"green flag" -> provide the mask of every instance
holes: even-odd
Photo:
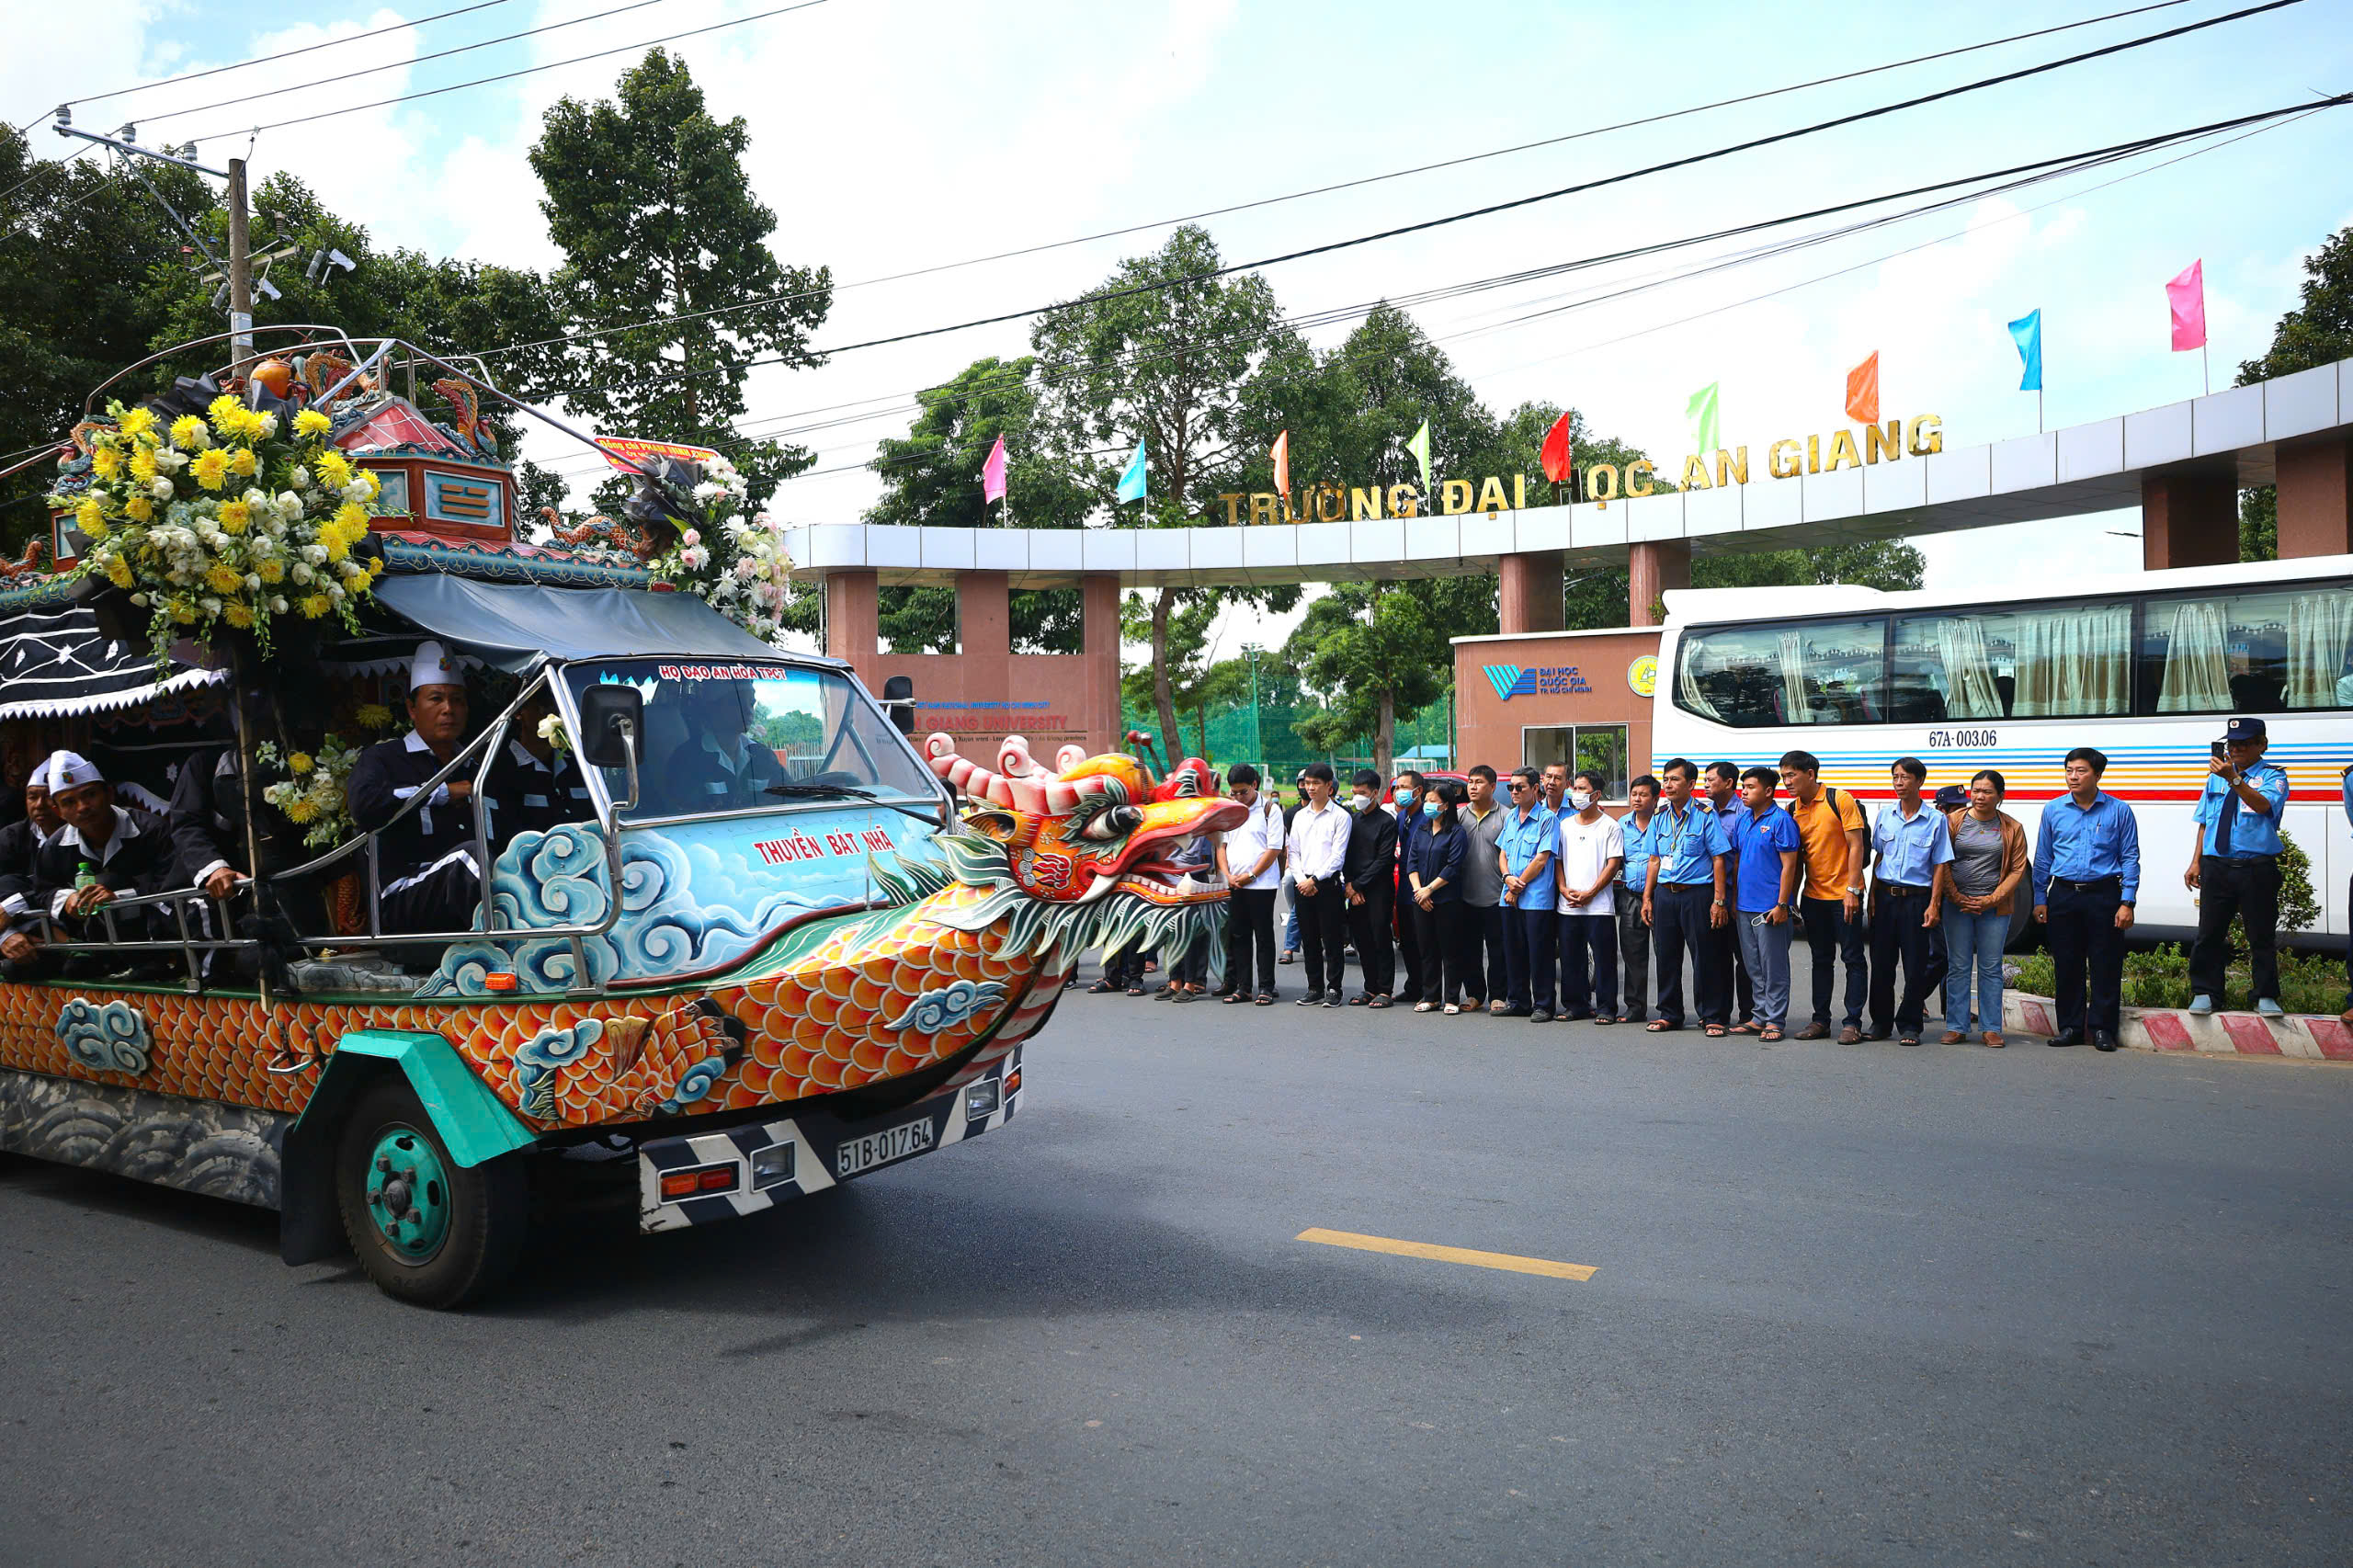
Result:
[[[1430,460],[1429,450],[1430,434],[1429,422],[1426,419],[1415,435],[1406,444],[1406,448],[1418,460],[1424,495],[1430,493]]]
[[[1719,382],[1711,384],[1693,394],[1687,404],[1687,418],[1692,421],[1698,450],[1703,455],[1719,448]]]

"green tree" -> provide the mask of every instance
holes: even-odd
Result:
[[[529,159],[547,193],[540,208],[567,261],[551,281],[568,320],[597,335],[559,348],[563,393],[572,407],[611,429],[728,449],[751,483],[756,503],[814,460],[809,449],[772,440],[744,443],[733,437],[733,423],[745,413],[744,384],[756,358],[805,367],[817,362],[807,339],[830,310],[830,268],[787,267],[769,247],[777,216],[752,197],[741,160],[749,140],[745,119],[715,120],[686,64],[657,48],[619,79],[616,99],[585,104],[566,96],[549,109]]]
[[[2262,357],[2241,363],[2236,383],[2242,386],[2353,358],[2353,225],[2330,236],[2317,252],[2305,258],[2301,306],[2279,318],[2270,347]],[[2241,493],[2240,559],[2245,562],[2277,558],[2277,487],[2265,486]]]
[[[180,238],[142,187],[89,160],[36,160],[25,135],[0,124],[0,468],[10,467],[66,437],[93,389],[150,351],[164,332],[166,313],[153,282],[187,272]],[[13,556],[28,537],[47,536],[47,512],[40,500],[57,475],[50,460],[44,459],[0,482],[0,540]],[[198,219],[213,199],[203,179],[192,172],[158,165],[148,176],[181,212]],[[154,390],[156,380],[144,375],[115,390],[128,398]]]
[[[1156,253],[1122,261],[1097,290],[1047,312],[1032,332],[1041,391],[1035,427],[1045,457],[1108,503],[1120,466],[1140,436],[1146,445],[1150,488],[1138,526],[1184,527],[1234,483],[1260,433],[1248,416],[1245,391],[1267,352],[1280,315],[1270,287],[1258,276],[1212,277],[1221,263],[1216,247],[1204,229],[1181,226]],[[1141,608],[1153,653],[1154,705],[1164,738],[1176,733],[1176,695],[1166,671],[1170,620],[1181,608],[1245,599],[1279,610],[1297,603],[1297,587],[1160,589]]]
[[[1025,528],[1080,527],[1098,497],[1059,463],[1037,458],[1032,435],[1039,396],[1030,378],[1037,360],[1029,356],[1006,361],[993,356],[975,360],[948,382],[917,394],[920,410],[906,437],[883,438],[871,466],[883,481],[882,494],[866,515],[869,522],[905,526],[983,528],[997,526],[1001,512],[984,500],[980,470],[999,437],[1022,456],[1008,462],[1008,494],[1015,524]],[[893,653],[951,653],[958,638],[954,588],[915,585],[881,591],[880,626]],[[1083,616],[1077,592],[1070,590],[1017,590],[1009,597],[1012,640],[1017,652],[1074,654],[1083,650]]]
[[[1310,687],[1328,694],[1328,706],[1291,726],[1313,747],[1329,753],[1342,751],[1354,738],[1369,734],[1374,739],[1374,767],[1386,775],[1392,765],[1397,714],[1420,710],[1445,689],[1440,672],[1450,667],[1450,651],[1420,595],[1395,585],[1348,583],[1313,602],[1285,647],[1286,657],[1297,663]]]

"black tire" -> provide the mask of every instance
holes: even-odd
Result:
[[[385,1076],[362,1092],[338,1134],[335,1168],[336,1199],[345,1233],[364,1270],[387,1295],[434,1310],[458,1307],[478,1300],[499,1284],[518,1260],[529,1226],[528,1175],[519,1155],[506,1155],[471,1168],[457,1165],[405,1079]],[[446,1216],[441,1240],[427,1256],[408,1256],[389,1241],[371,1212],[372,1156],[387,1136],[422,1140],[446,1182],[447,1191],[434,1191],[428,1199]]]

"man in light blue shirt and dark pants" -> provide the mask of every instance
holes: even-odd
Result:
[[[1511,774],[1509,798],[1497,842],[1504,884],[1502,904],[1505,931],[1507,1016],[1529,1017],[1538,1022],[1551,1022],[1555,1001],[1555,884],[1552,865],[1558,818],[1542,799],[1537,771],[1524,767]]]
[[[2252,993],[2258,1012],[2281,1017],[2277,951],[2281,821],[2290,790],[2285,771],[2260,760],[2268,745],[2267,726],[2260,717],[2233,717],[2210,765],[2210,775],[2193,816],[2200,828],[2184,883],[2198,895],[2199,928],[2189,964],[2193,1014],[2209,1014],[2223,1002],[2233,916],[2243,917],[2250,948]]]
[[[2048,1042],[2060,1047],[2083,1044],[2087,1035],[2100,1051],[2116,1051],[2120,1022],[2120,984],[2126,931],[2132,926],[2141,869],[2136,821],[2129,805],[2097,789],[2108,759],[2093,747],[2076,747],[2065,755],[2066,796],[2046,803],[2040,818],[2032,876],[2035,919],[2047,925],[2053,961],[2058,1034]]]
[[[1937,869],[1953,859],[1947,817],[1921,797],[1927,768],[1917,757],[1897,758],[1890,769],[1896,800],[1880,811],[1871,826],[1875,874],[1870,913],[1869,1040],[1885,1040],[1893,1029],[1902,1046],[1918,1046],[1925,1022],[1927,999],[1935,981],[1927,967],[1940,911],[1941,883]],[[1895,979],[1899,960],[1904,979],[1901,1004],[1896,1001]]]

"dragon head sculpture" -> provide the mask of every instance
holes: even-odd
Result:
[[[1006,919],[1005,951],[1029,953],[1098,946],[1110,952],[1134,946],[1210,939],[1213,967],[1222,967],[1223,888],[1187,888],[1174,858],[1187,839],[1239,825],[1245,808],[1215,793],[1211,769],[1191,757],[1157,783],[1134,758],[1123,755],[1085,756],[1076,745],[1062,748],[1054,773],[1035,762],[1024,739],[1011,736],[999,749],[992,770],[958,755],[950,736],[935,733],[923,748],[932,769],[971,800],[960,828],[938,840],[954,880],[983,895],[941,917],[976,932]]]

